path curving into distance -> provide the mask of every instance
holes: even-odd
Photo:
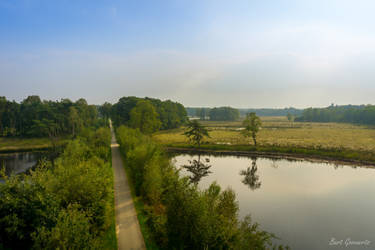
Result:
[[[116,216],[116,231],[118,246],[118,250],[142,250],[146,249],[142,233],[141,232],[129,185],[123,164],[123,162],[120,154],[119,145],[116,140],[112,125],[110,125],[112,138],[111,144],[112,158],[112,166],[114,173],[115,212]]]

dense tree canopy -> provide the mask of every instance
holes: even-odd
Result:
[[[98,114],[96,106],[87,104],[86,100],[83,99],[73,102],[68,99],[63,99],[60,101],[43,101],[37,96],[29,96],[20,103],[8,100],[4,97],[0,97],[0,136],[31,136],[36,137],[69,134],[75,135],[82,127],[88,127],[92,126],[97,122]]]
[[[217,121],[234,121],[239,119],[240,115],[239,111],[240,110],[229,107],[221,107],[217,108],[214,108],[210,110],[209,114],[210,120]]]
[[[147,107],[153,107],[158,115],[158,119],[160,122],[160,129],[167,129],[176,128],[184,124],[187,120],[187,114],[185,109],[183,105],[179,103],[170,101],[171,100],[163,101],[157,99],[149,98],[127,97],[121,97],[117,103],[112,106],[111,116],[113,121],[117,126],[124,125],[130,125],[131,116],[130,115],[132,110],[136,107],[138,102],[142,100],[147,101],[152,105]]]
[[[326,108],[309,108],[304,110],[303,114],[295,119],[295,121],[318,122],[336,122],[355,123],[360,124],[375,125],[375,105],[366,105],[354,106],[354,105],[336,106],[332,105]]]
[[[0,183],[0,249],[106,249],[104,236],[113,222],[113,191],[112,172],[110,162],[110,144],[111,136],[109,128],[100,128],[96,130],[89,130],[86,137],[69,141],[54,165],[47,161],[40,161],[36,169],[27,174],[14,175],[4,178],[4,183]]]
[[[244,117],[247,114],[253,112],[257,114],[259,116],[285,116],[289,113],[294,116],[302,115],[303,109],[298,109],[290,107],[291,108],[275,109],[271,108],[251,109],[238,109],[240,113],[240,116]],[[197,108],[190,107],[186,107],[187,112],[189,117],[194,117],[192,116],[200,117],[202,120],[203,113],[206,113],[205,116],[209,115],[210,108],[196,107]]]
[[[207,120],[205,119],[209,118],[210,110],[210,108],[196,108],[195,111],[195,116],[200,118],[202,120]]]
[[[147,100],[139,100],[136,106],[131,110],[130,114],[130,118],[129,125],[134,128],[139,128],[141,132],[148,134],[152,133],[156,131],[160,128],[161,123],[159,119],[159,116],[151,102]]]

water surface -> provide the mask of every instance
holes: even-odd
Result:
[[[37,162],[43,154],[44,153],[38,152],[22,152],[20,153],[0,154],[0,166],[1,168],[5,167],[5,171],[8,176],[12,174],[18,174],[26,171],[37,164]]]
[[[280,243],[289,245],[293,249],[375,249],[375,200],[373,195],[375,191],[375,169],[362,167],[356,167],[303,161],[271,160],[273,159],[227,156],[200,156],[200,161],[207,165],[211,165],[210,172],[199,179],[199,187],[206,188],[215,180],[223,188],[230,187],[235,191],[239,204],[241,218],[250,213],[253,219],[260,224],[262,229],[275,233],[281,239]],[[176,166],[189,165],[189,161],[198,160],[198,156],[180,155],[175,157]],[[359,246],[354,245],[354,241],[366,241],[370,241]],[[192,176],[184,167],[181,174]]]

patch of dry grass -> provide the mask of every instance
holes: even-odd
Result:
[[[369,127],[337,123],[290,123],[283,117],[268,117],[263,119],[263,125],[258,135],[258,141],[260,145],[272,145],[283,146],[306,147],[339,148],[354,150],[375,151],[375,129]],[[230,144],[237,145],[252,144],[250,140],[243,137],[239,130],[241,126],[241,122],[219,122],[205,121],[201,123],[208,128],[211,137],[207,141],[213,144]],[[162,131],[154,134],[153,138],[157,141],[163,144],[184,144],[188,143],[186,137],[182,135],[184,128],[172,130]]]

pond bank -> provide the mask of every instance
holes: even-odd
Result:
[[[11,137],[0,137],[0,153],[11,153],[26,152],[41,151],[45,151],[51,148],[51,141],[50,139],[46,137],[42,138],[31,138]],[[65,144],[68,140],[70,138],[64,137],[63,137],[59,139],[57,144],[60,145]]]
[[[354,166],[360,166],[375,167],[375,154],[369,152],[338,150],[325,150],[301,148],[266,147],[262,146],[257,147],[246,145],[212,145],[206,144],[198,148],[191,145],[167,145],[166,150],[171,153],[178,153],[195,154],[200,153],[212,155],[222,155],[247,156],[264,157],[274,159],[283,159],[300,161],[301,160],[312,162],[329,163],[338,165],[347,164]]]

